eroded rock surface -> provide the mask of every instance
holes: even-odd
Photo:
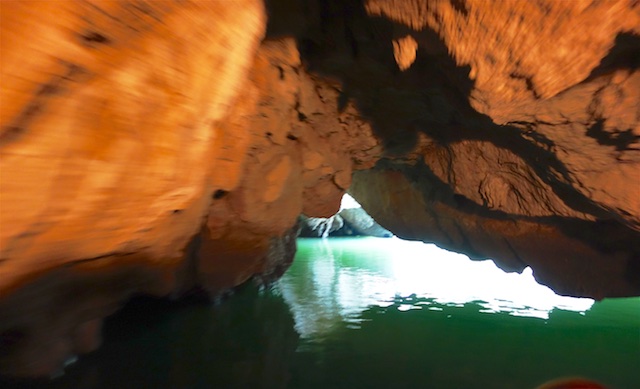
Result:
[[[0,224],[0,370],[25,375],[50,374],[68,355],[98,346],[100,321],[135,293],[178,296],[198,286],[215,295],[250,279],[264,283],[282,273],[294,255],[297,216],[329,217],[336,213],[347,188],[379,223],[401,237],[429,241],[476,258],[492,258],[504,269],[517,271],[531,265],[537,278],[561,293],[594,297],[640,295],[640,40],[640,10],[634,1],[585,1],[489,2],[481,0],[268,0],[155,2],[133,1],[17,1],[1,3]],[[37,347],[49,350],[50,358],[37,359]]]
[[[290,13],[269,21],[271,30],[298,35],[303,61],[312,71],[342,80],[344,100],[353,101],[386,147],[384,157],[373,170],[356,172],[350,192],[377,221],[401,237],[430,241],[477,258],[492,258],[503,268],[516,271],[531,265],[538,280],[562,293],[597,297],[640,294],[640,75],[637,71],[640,48],[640,9],[627,1],[597,3],[448,1],[372,1],[286,2]],[[404,60],[400,43],[410,37],[417,43],[416,59]],[[294,14],[306,23],[289,23]],[[282,2],[273,2],[276,10]]]
[[[2,68],[0,219],[0,367],[3,373],[35,375],[50,373],[70,354],[88,350],[77,345],[78,325],[99,321],[135,293],[166,295],[175,288],[176,273],[185,255],[185,248],[201,227],[201,222],[216,188],[211,177],[224,150],[219,147],[229,108],[245,82],[264,32],[266,19],[261,1],[244,0],[229,8],[227,2],[103,2],[45,1],[3,2],[0,25]],[[95,283],[99,293],[86,284],[93,277],[78,269],[91,268],[101,281]],[[237,180],[238,174],[226,169],[222,182]],[[58,274],[75,273],[71,278]]]
[[[362,208],[347,208],[341,210],[336,214],[328,218],[309,218],[303,215],[299,217],[300,225],[300,237],[321,238],[335,237],[354,236],[393,237],[392,233],[381,226]]]

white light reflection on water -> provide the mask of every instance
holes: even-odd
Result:
[[[537,283],[530,268],[526,268],[522,274],[514,273],[506,273],[500,269],[491,261],[472,261],[466,256],[441,249],[434,245],[392,239],[391,255],[390,259],[393,269],[393,279],[397,295],[404,297],[415,293],[417,297],[431,298],[438,303],[446,305],[462,305],[469,302],[475,301],[485,308],[484,312],[507,312],[516,316],[527,316],[547,319],[549,312],[555,308],[580,312],[588,310],[595,300],[584,298],[575,298],[557,295],[550,288]]]
[[[279,286],[294,315],[298,332],[304,337],[322,334],[338,323],[344,322],[357,327],[361,321],[360,314],[370,306],[388,307],[401,297],[402,303],[396,308],[401,311],[425,308],[434,311],[442,311],[441,306],[462,306],[467,303],[474,302],[482,307],[481,313],[505,312],[511,315],[548,319],[553,308],[584,313],[595,303],[592,299],[557,296],[551,289],[536,282],[529,267],[521,274],[504,272],[491,261],[472,261],[466,256],[441,249],[434,245],[401,240],[397,238],[363,238],[357,239],[301,239],[299,243],[301,250],[292,268],[281,280]]]

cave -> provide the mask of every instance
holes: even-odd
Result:
[[[465,255],[465,264],[498,267],[506,278],[521,273],[567,298],[588,298],[596,305],[637,304],[640,286],[640,10],[632,2],[617,0],[603,2],[539,0],[497,3],[480,0],[374,0],[100,1],[23,1],[0,2],[1,97],[0,138],[0,374],[18,380],[55,376],[77,354],[80,365],[114,349],[100,349],[102,336],[111,348],[112,329],[122,326],[144,338],[145,325],[166,315],[205,306],[194,315],[215,315],[219,328],[233,332],[252,329],[236,321],[240,302],[255,298],[282,313],[286,298],[269,293],[305,261],[296,250],[303,222],[332,219],[318,241],[331,230],[345,193],[350,193],[377,224],[388,247],[403,239]],[[281,341],[282,353],[295,360],[295,325],[290,333],[271,333],[264,327],[256,332],[256,345]],[[288,374],[280,362],[265,357],[263,365],[246,367],[255,371],[273,362],[273,374]],[[411,303],[392,300],[397,312],[416,316]],[[640,360],[637,348],[619,361],[627,365]],[[212,336],[212,346],[223,354],[225,339]],[[422,270],[425,285],[437,283],[430,270]],[[295,314],[283,313],[276,321],[293,324]],[[229,371],[239,367],[228,360],[214,360]],[[180,327],[189,337],[208,329]],[[639,345],[638,332],[632,331],[626,343]],[[154,352],[160,356],[170,345],[160,342]],[[640,385],[633,377],[613,385]],[[411,266],[419,278],[422,267],[417,262]],[[447,322],[433,332],[446,332]],[[584,337],[596,335],[573,328]],[[345,372],[341,385],[352,381]],[[421,338],[426,344],[439,338]]]

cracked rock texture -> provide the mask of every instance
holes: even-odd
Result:
[[[377,222],[399,236],[427,241],[482,259],[490,258],[510,272],[531,266],[538,280],[565,294],[596,297],[640,295],[640,8],[634,0],[604,1],[364,0],[96,1],[13,1],[0,3],[1,104],[0,119],[0,372],[22,375],[49,375],[70,355],[98,347],[100,321],[136,293],[179,296],[198,287],[215,296],[245,281],[267,282],[279,276],[293,259],[298,216],[329,217],[338,211],[342,194],[348,190]]]

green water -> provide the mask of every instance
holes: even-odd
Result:
[[[362,239],[299,240],[299,251],[295,263],[276,286],[266,291],[247,286],[217,306],[190,301],[177,305],[159,301],[135,301],[107,322],[104,346],[67,369],[66,375],[41,387],[50,388],[394,388],[527,389],[557,377],[581,375],[597,380],[615,389],[640,389],[640,298],[601,301],[564,298],[535,283],[529,271],[522,275],[501,273],[491,262],[472,262],[462,256],[438,250],[433,246],[387,239]]]

